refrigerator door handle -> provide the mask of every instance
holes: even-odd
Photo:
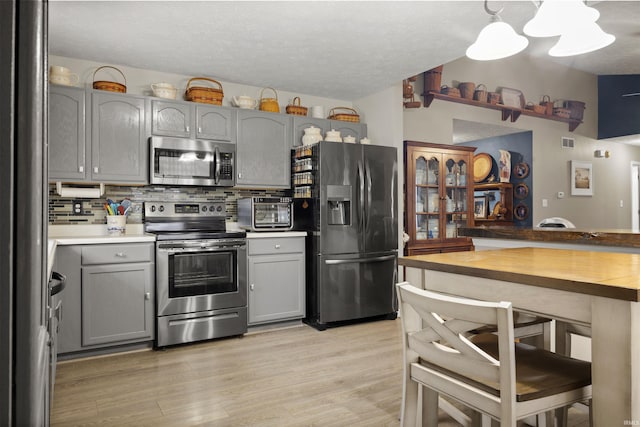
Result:
[[[364,169],[362,163],[358,162],[357,170],[358,176],[359,203],[358,210],[359,219],[358,220],[358,228],[361,234],[364,230],[364,217],[365,213],[364,200],[365,196],[364,192],[365,186]]]
[[[325,265],[334,265],[355,263],[359,263],[378,262],[392,260],[396,258],[396,254],[392,255],[388,255],[368,258],[352,259],[329,259],[325,260]]]
[[[365,184],[366,192],[365,190],[366,200],[366,204],[364,210],[365,215],[363,217],[364,226],[364,230],[367,230],[369,228],[370,216],[369,218],[370,212],[369,212],[372,201],[371,189],[372,185],[371,178],[371,172],[370,167],[368,162],[365,162]]]

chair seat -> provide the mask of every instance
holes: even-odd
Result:
[[[530,327],[538,325],[543,325],[547,323],[551,322],[552,319],[540,316],[536,316],[518,312],[513,312],[514,320],[514,329],[521,329]],[[497,332],[497,325],[487,325],[472,331],[477,334],[489,333],[493,333]],[[518,334],[516,332],[516,338],[518,338]]]
[[[522,402],[540,398],[584,387],[591,384],[591,363],[571,358],[522,343],[515,343],[516,372],[516,401]],[[421,361],[422,365],[431,369],[437,370],[466,381],[471,380],[477,388],[495,396],[500,397],[499,384],[467,377],[431,364]],[[498,359],[498,337],[494,334],[487,333],[474,336],[470,339],[474,344],[493,357]]]

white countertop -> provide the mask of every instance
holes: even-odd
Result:
[[[282,231],[278,232],[247,232],[247,239],[268,238],[273,238],[296,237],[306,237],[308,233],[305,231]]]
[[[149,233],[145,233],[142,224],[127,224],[125,235],[119,236],[112,236],[107,234],[106,225],[98,224],[96,225],[49,225],[48,230],[48,238],[55,241],[56,245],[97,244],[124,243],[145,242],[154,242],[156,239],[155,235]]]

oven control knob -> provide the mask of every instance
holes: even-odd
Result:
[[[205,205],[203,206],[202,207],[202,212],[206,212],[207,210],[207,206]]]
[[[151,205],[150,207],[150,211],[153,212],[157,211],[156,210],[156,206],[155,205]]]
[[[160,211],[158,212],[163,212],[165,209],[163,205],[160,205],[158,209]]]
[[[216,210],[217,212],[221,212],[222,210],[222,206],[218,205],[220,206],[217,206]]]

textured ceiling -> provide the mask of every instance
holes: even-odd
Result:
[[[481,1],[354,1],[296,1],[286,2],[264,1],[73,1],[51,0],[49,4],[49,50],[51,54],[187,75],[203,75],[230,82],[259,86],[269,86],[288,91],[347,100],[353,100],[375,93],[423,71],[461,57],[488,20]],[[600,26],[619,37],[615,44],[601,51],[562,61],[570,66],[597,74],[640,74],[640,2],[603,1],[592,3],[601,11]],[[535,12],[534,1],[490,1],[492,10],[504,6],[501,17],[519,31]],[[547,55],[542,44],[533,42],[524,54]]]

